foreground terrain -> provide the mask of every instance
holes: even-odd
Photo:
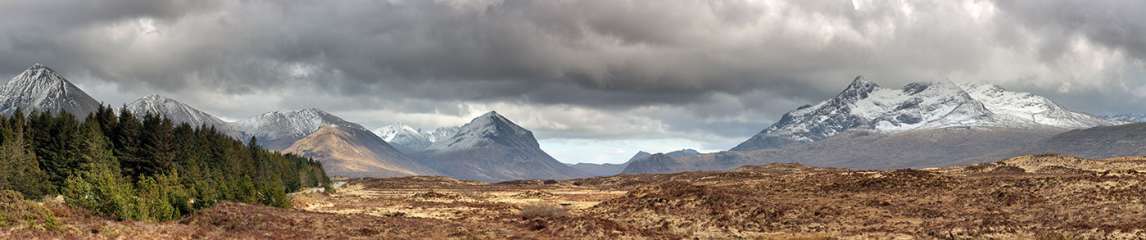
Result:
[[[1119,158],[1098,161],[1047,155],[1019,157],[996,163],[942,169],[873,171],[814,168],[792,164],[743,167],[729,173],[698,172],[652,175],[631,175],[560,181],[520,181],[489,184],[438,177],[416,177],[350,180],[333,194],[296,193],[293,210],[229,203],[224,203],[181,220],[163,223],[119,222],[97,218],[50,201],[42,203],[58,217],[54,226],[27,224],[0,228],[0,238],[76,238],[171,239],[200,238],[289,239],[342,238],[365,239],[440,238],[485,239],[597,239],[756,238],[793,239],[874,238],[1016,238],[1049,239],[1091,238],[1146,239],[1146,177],[1146,158]]]

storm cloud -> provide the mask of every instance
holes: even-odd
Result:
[[[1133,1],[934,1],[572,0],[351,0],[329,1],[283,0],[110,0],[88,1],[44,0],[0,0],[0,72],[10,76],[39,61],[62,71],[99,98],[115,105],[152,92],[171,96],[232,120],[271,110],[317,106],[373,127],[396,121],[422,127],[458,125],[486,110],[497,110],[546,138],[612,141],[639,139],[674,139],[696,145],[664,148],[690,147],[714,150],[730,147],[770,124],[786,111],[831,96],[858,74],[892,88],[915,81],[951,81],[984,82],[1049,96],[1072,108],[1093,113],[1140,112],[1146,96],[1146,4]]]

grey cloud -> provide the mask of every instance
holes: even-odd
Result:
[[[1046,31],[1045,35],[1056,36],[1045,49],[1050,52],[1061,48],[1062,44],[1075,34],[1079,34],[1093,41],[1113,48],[1125,50],[1129,55],[1141,60],[1146,60],[1146,19],[1142,19],[1146,11],[1146,2],[1137,1],[1104,0],[1084,1],[1053,0],[1049,1],[999,1],[998,6],[1003,10],[1011,14],[1020,21],[1032,26],[1034,30]],[[1059,52],[1055,52],[1049,56],[1056,57]],[[1055,34],[1060,32],[1065,34]]]
[[[548,110],[550,119],[560,117],[557,109],[567,106],[606,115],[637,115],[631,119],[612,119],[635,129],[621,133],[635,135],[704,135],[713,139],[750,136],[790,109],[831,96],[859,73],[892,88],[908,82],[942,80],[992,82],[1062,98],[1069,105],[1089,111],[1128,110],[1143,97],[1125,97],[1116,104],[1104,104],[1109,98],[1079,97],[1101,95],[1128,96],[1145,82],[1141,76],[1109,69],[1066,68],[1077,64],[1062,59],[1105,60],[1127,68],[1142,67],[1143,45],[1142,4],[1129,1],[1100,1],[1093,5],[1008,1],[821,1],[583,0],[575,1],[497,0],[478,1],[446,0],[240,1],[18,0],[0,2],[0,9],[10,13],[0,17],[0,72],[14,74],[36,60],[69,72],[117,84],[121,92],[141,95],[156,91],[185,96],[202,108],[233,117],[244,117],[275,108],[319,107],[338,112],[357,113],[354,120],[378,125],[396,118],[368,112],[462,116],[470,113],[466,103]],[[552,136],[584,138],[622,136],[593,126],[610,123],[553,120],[554,125],[536,124]],[[1083,34],[1097,43],[1128,51],[1138,62],[1063,47],[1071,33]],[[232,106],[217,95],[247,99],[260,95],[276,100],[270,105]],[[1125,87],[1103,91],[1089,81]],[[645,121],[666,126],[651,131],[638,125]],[[1063,76],[1103,73],[1094,80]],[[1059,90],[1070,83],[1081,87],[1066,92]],[[983,10],[999,7],[999,14]]]

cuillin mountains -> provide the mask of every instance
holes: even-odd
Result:
[[[869,169],[922,168],[991,161],[1026,153],[1059,152],[1055,147],[1047,147],[1047,140],[1058,143],[1070,141],[1058,140],[1067,131],[1116,125],[1124,123],[1069,110],[1046,98],[1029,93],[1009,91],[994,85],[941,82],[911,83],[902,88],[886,88],[857,76],[845,89],[835,96],[819,103],[800,107],[786,114],[777,122],[729,151],[688,157],[655,156],[639,165],[630,164],[623,173],[646,173],[703,170],[726,170],[740,166],[778,162],[792,162],[818,166]],[[1139,139],[1135,144],[1146,143],[1146,139]]]
[[[1019,129],[1073,129],[1115,125],[1115,122],[1082,113],[1072,112],[1046,98],[1028,93],[1012,92],[993,85],[969,84],[959,84],[948,82],[911,83],[900,89],[884,88],[859,76],[849,86],[835,97],[814,105],[805,106],[786,114],[775,124],[732,149],[739,151],[779,148],[792,143],[804,143],[820,141],[850,130],[864,130],[882,133],[896,133],[919,130],[954,128],[968,128],[987,129],[996,128]]]

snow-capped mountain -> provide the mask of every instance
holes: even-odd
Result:
[[[586,176],[583,172],[557,161],[541,149],[532,132],[521,127],[496,112],[490,112],[474,119],[469,123],[461,126],[453,136],[434,142],[421,154],[423,161],[448,176],[464,179],[492,181],[519,179],[562,179]]]
[[[148,114],[154,114],[166,117],[177,124],[187,123],[194,127],[206,126],[213,127],[222,130],[227,130],[231,128],[230,123],[176,100],[158,95],[149,95],[140,98],[126,105],[126,109],[134,115],[141,116]]]
[[[927,129],[960,128],[1051,128],[1072,129],[1111,125],[1117,123],[1086,114],[1070,111],[1046,98],[1029,93],[1008,91],[998,86],[983,84],[959,84],[948,82],[910,83],[901,89],[883,88],[873,82],[865,80],[862,76],[856,78],[849,86],[835,97],[814,105],[804,106],[786,114],[775,124],[732,149],[738,151],[776,148],[792,143],[805,143],[823,140],[848,130],[861,130],[890,133]]]
[[[262,114],[253,118],[240,121],[235,123],[246,138],[255,137],[259,144],[270,149],[280,150],[288,147],[296,141],[319,130],[321,126],[332,125],[369,132],[367,129],[358,124],[346,121],[334,115],[315,108],[309,108],[301,110],[285,111],[276,111]]]
[[[12,79],[0,89],[0,114],[10,114],[21,108],[25,112],[37,111],[58,112],[64,112],[72,114],[78,117],[85,117],[99,108],[100,102],[90,96],[67,80],[64,76],[41,64],[36,63]]]
[[[1139,123],[1146,122],[1146,114],[1128,113],[1122,113],[1120,114],[1109,114],[1101,115],[1101,117],[1107,120],[1116,122],[1127,123]]]
[[[516,148],[527,149],[535,148],[539,150],[539,146],[531,131],[524,129],[496,112],[490,112],[471,120],[471,122],[460,127],[451,137],[437,141],[428,148],[437,151],[449,151],[463,149],[468,149],[495,144]]]
[[[429,130],[417,128],[401,124],[394,124],[378,128],[373,131],[377,135],[401,151],[411,153],[421,152],[437,141],[451,137],[458,131],[459,127],[446,127]]]

